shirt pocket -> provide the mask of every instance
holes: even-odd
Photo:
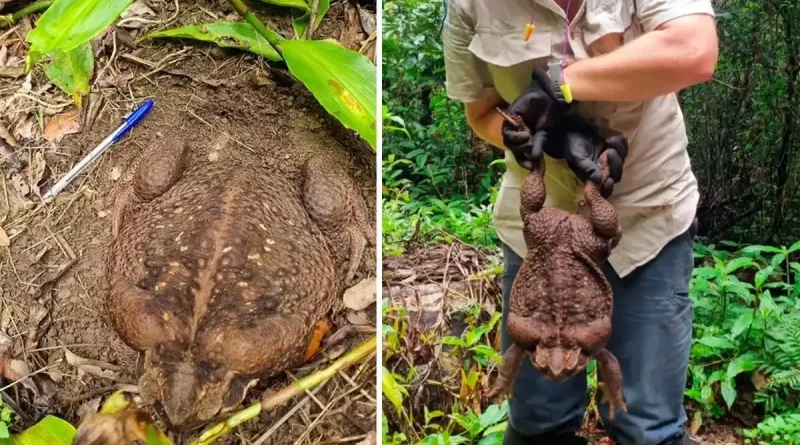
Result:
[[[583,42],[590,56],[596,56],[610,52],[637,36],[632,27],[634,20],[633,16],[635,12],[633,0],[586,0],[586,12],[583,27]]]
[[[511,26],[507,23],[498,24],[487,27],[476,27],[474,35],[468,48],[477,58],[485,62],[498,94],[508,102],[512,102],[531,81],[531,73],[534,68],[545,69],[548,60],[552,53],[552,31],[545,26],[538,25],[528,41],[523,40],[524,26]]]

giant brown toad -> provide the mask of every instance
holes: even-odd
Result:
[[[544,159],[540,159],[523,182],[521,190],[521,211],[524,223],[524,236],[528,251],[512,286],[507,327],[513,343],[504,355],[497,383],[489,397],[493,398],[511,391],[513,381],[525,355],[529,354],[533,366],[554,382],[563,381],[584,370],[590,359],[597,358],[600,378],[597,386],[603,390],[603,402],[608,401],[612,420],[616,409],[627,410],[622,391],[622,378],[618,361],[605,347],[611,332],[612,290],[600,267],[620,240],[621,232],[614,209],[592,181],[587,181],[584,189],[585,201],[592,211],[589,218],[554,208],[543,208],[546,196]],[[606,150],[598,161],[604,180],[610,175]]]
[[[372,228],[363,199],[343,165],[330,154],[313,155],[304,162],[300,179],[291,178],[256,164],[234,159],[188,166],[188,144],[170,141],[146,151],[130,184],[115,202],[112,248],[107,267],[110,289],[105,301],[111,324],[124,342],[141,353],[138,385],[142,399],[155,407],[176,430],[209,420],[241,403],[249,386],[259,378],[269,377],[305,362],[315,329],[355,275],[367,244],[374,245]]]

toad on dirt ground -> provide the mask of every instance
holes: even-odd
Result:
[[[298,247],[281,267],[298,267],[297,279],[316,280],[317,287],[296,287],[297,294],[313,293],[314,309],[294,310],[275,299],[253,304],[258,310],[308,320],[301,331],[292,331],[297,343],[276,343],[271,350],[292,363],[287,375],[261,379],[246,392],[239,390],[253,383],[232,378],[225,401],[244,398],[245,405],[301,376],[320,368],[372,334],[375,324],[374,306],[359,311],[341,310],[341,294],[345,286],[375,275],[375,252],[356,234],[374,233],[374,226],[363,227],[357,212],[329,226],[313,220],[304,196],[310,164],[329,155],[339,160],[342,174],[351,180],[350,189],[371,224],[375,214],[375,155],[366,144],[325,112],[307,89],[277,68],[270,68],[253,56],[239,52],[155,42],[137,47],[134,60],[118,55],[132,50],[121,46],[115,50],[111,39],[104,39],[98,66],[107,62],[101,57],[117,54],[106,73],[124,88],[111,83],[95,85],[80,114],[81,130],[54,143],[44,141],[37,130],[16,149],[14,158],[3,158],[4,185],[0,202],[0,222],[11,242],[0,259],[1,331],[12,341],[0,358],[24,363],[30,372],[40,372],[5,392],[3,400],[20,414],[20,427],[34,423],[45,413],[55,414],[75,424],[117,388],[137,390],[136,354],[115,333],[104,309],[104,298],[112,289],[104,267],[114,244],[115,203],[125,201],[117,241],[134,227],[125,215],[140,215],[145,207],[152,217],[169,207],[147,206],[122,197],[135,175],[137,161],[149,150],[176,148],[175,141],[186,141],[181,178],[151,202],[168,202],[181,188],[204,187],[193,199],[200,203],[233,199],[235,206],[216,205],[237,216],[226,221],[246,232],[239,255],[229,259],[259,266],[251,247],[258,245],[263,266],[277,268],[264,248],[277,249],[289,241]],[[300,443],[364,436],[375,430],[375,364],[366,360],[326,383],[294,416],[279,422],[292,406],[277,409],[240,428],[238,436],[217,442],[225,445],[258,438],[273,425],[277,426],[268,443]],[[120,117],[149,97],[156,105],[145,120],[48,205],[42,205],[33,191],[17,189],[10,177],[21,177],[43,191],[119,124]],[[255,204],[247,199],[213,191],[222,176],[244,188],[272,187],[270,195],[258,195],[261,207],[265,201],[301,219],[282,219],[282,228],[273,234],[260,228],[267,220],[245,217],[240,212]],[[324,349],[303,365],[313,324],[327,306],[333,335],[348,323],[363,327],[344,341]],[[173,223],[185,224],[189,217],[206,218],[207,224],[198,224],[181,236],[198,272],[199,261],[212,252],[201,249],[202,241],[234,240],[231,236],[208,236],[213,215],[187,212],[179,219],[172,205]],[[221,280],[241,295],[240,306],[221,300],[231,316],[245,316],[247,290],[266,285],[254,275],[247,279],[245,268],[229,268],[228,273],[246,274]],[[344,10],[335,3],[315,38],[339,37]],[[217,6],[198,2],[182,9],[181,21],[209,21],[206,12]],[[158,61],[166,58],[170,68],[155,73],[140,60]],[[226,332],[239,343],[251,340],[241,327]],[[244,369],[270,372],[264,364],[237,362]],[[176,433],[175,444],[194,437],[193,433]],[[156,254],[148,262],[180,262]],[[291,13],[279,24],[291,33]],[[165,281],[175,287],[179,282],[150,277],[153,286]],[[47,82],[40,73],[34,73],[33,86]],[[153,235],[145,230],[141,248],[153,248],[146,238]],[[325,215],[327,202],[317,202],[317,214]],[[286,233],[308,226],[303,235]],[[192,172],[211,172],[202,180]],[[222,356],[237,349],[214,351]],[[229,366],[236,360],[228,356],[224,361]],[[225,260],[223,245],[217,259]],[[331,234],[333,227],[347,229]]]

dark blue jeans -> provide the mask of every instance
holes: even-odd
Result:
[[[604,272],[613,289],[614,297],[612,320],[612,334],[607,347],[619,361],[623,377],[623,390],[628,409],[627,414],[617,410],[615,421],[610,423],[606,404],[598,405],[610,437],[620,445],[656,445],[680,431],[686,419],[683,400],[692,335],[693,308],[689,295],[689,282],[693,267],[693,251],[692,238],[688,232],[671,241],[656,257],[624,278],[620,278],[607,263],[604,267]],[[510,422],[513,428],[524,435],[536,435],[549,432],[576,431],[580,428],[585,410],[587,383],[585,372],[563,383],[551,383],[525,359],[517,376],[510,406]],[[504,256],[502,350],[507,350],[510,342],[506,328],[509,295],[513,281],[523,260],[504,245]]]

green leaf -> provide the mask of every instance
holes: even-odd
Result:
[[[10,437],[9,430],[8,432],[7,424],[1,421],[0,422],[0,439],[6,439]]]
[[[727,378],[731,379],[737,376],[740,372],[751,371],[755,368],[754,358],[752,353],[747,353],[736,358],[730,362],[729,362],[727,370]]]
[[[731,408],[733,403],[735,400],[737,393],[734,384],[733,380],[726,380],[721,383],[721,392],[723,397],[729,409]]]
[[[504,432],[495,432],[493,433],[484,435],[478,443],[478,445],[502,445],[504,437]]]
[[[309,8],[303,16],[299,17],[293,21],[293,27],[299,39],[300,38],[304,38],[306,30],[310,21],[310,16],[311,12]],[[314,24],[313,30],[316,31],[330,7],[330,0],[318,0],[315,23]]]
[[[42,15],[36,23],[36,27],[27,34],[26,39],[31,45],[26,58],[26,65],[29,70],[41,57],[54,51],[68,52],[89,41],[98,35],[118,18],[134,0],[56,0]]]
[[[398,413],[401,413],[402,409],[402,404],[403,394],[407,395],[405,388],[398,384],[393,375],[389,370],[384,367],[382,371],[382,382],[381,386],[382,392],[393,405]]]
[[[447,336],[441,339],[440,343],[444,345],[459,346],[466,346],[465,342],[460,338],[459,337],[451,336]]]
[[[502,357],[495,349],[485,345],[479,345],[472,348],[475,353],[486,357],[492,360],[496,363],[502,363]]]
[[[507,413],[499,406],[496,404],[492,404],[481,414],[480,418],[481,430],[484,430],[491,426],[492,426],[501,421],[505,417]]]
[[[302,81],[327,111],[338,119],[345,127],[355,130],[375,149],[376,145],[377,96],[376,85],[377,80],[376,67],[365,57],[359,53],[347,49],[336,43],[325,41],[303,40],[287,40],[281,43],[283,55],[292,74]]]
[[[755,276],[754,283],[757,288],[760,288],[773,272],[773,266],[769,266],[761,269],[757,272]]]
[[[731,340],[736,339],[740,335],[751,325],[753,320],[753,316],[752,312],[745,312],[740,315],[734,323],[731,332]]]
[[[279,6],[290,7],[301,9],[305,11],[309,9],[308,3],[304,0],[260,0],[266,3],[271,4]]]
[[[14,436],[14,445],[70,445],[76,433],[75,428],[67,422],[57,417],[47,415],[39,422],[25,431]]]
[[[793,244],[788,250],[787,253],[792,253],[796,251],[800,250],[800,240],[799,240]]]
[[[220,47],[233,48],[249,51],[276,62],[283,59],[267,40],[254,29],[250,24],[242,22],[216,22],[197,25],[191,25],[147,34],[143,39],[162,38],[185,38],[214,43]],[[284,40],[276,32],[275,40]]]
[[[728,275],[739,269],[745,267],[749,267],[755,264],[751,258],[747,257],[740,257],[732,260],[725,265],[725,271]]]
[[[710,336],[706,336],[699,339],[698,342],[709,347],[717,349],[731,349],[735,348],[735,345],[726,339],[719,337]]]
[[[57,52],[52,60],[44,67],[44,71],[47,76],[58,88],[72,96],[76,103],[80,106],[81,100],[81,96],[89,93],[89,84],[90,80],[93,75],[94,65],[94,60],[91,42],[86,42],[67,52]]]
[[[490,435],[498,432],[503,433],[505,432],[508,426],[508,422],[506,421],[495,425],[489,428],[484,431],[484,436]]]

